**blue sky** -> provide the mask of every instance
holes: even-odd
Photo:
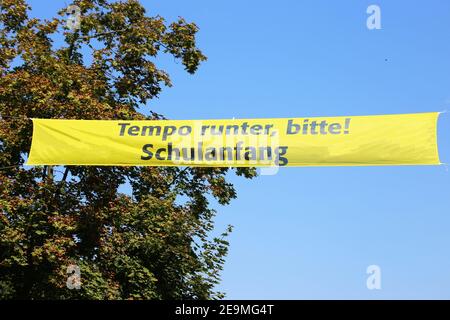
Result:
[[[143,0],[149,15],[160,15],[171,21],[180,16],[197,23],[201,30],[198,37],[199,46],[209,58],[194,76],[185,73],[181,64],[174,63],[173,59],[161,59],[161,66],[171,73],[174,87],[165,90],[158,99],[150,102],[150,108],[173,119],[256,118],[387,114],[450,110],[450,2],[446,0],[408,1],[367,1],[285,0],[273,1]],[[450,174],[447,166],[406,166],[402,167],[354,167],[282,168],[275,176],[261,176],[252,181],[230,176],[237,188],[239,197],[228,207],[215,206],[219,212],[217,222],[219,230],[229,223],[235,226],[220,288],[231,299],[416,299],[421,298],[450,299]],[[439,142],[441,162],[450,162],[450,113],[441,115],[439,123]],[[33,1],[34,15],[48,17],[69,1]],[[366,285],[366,268],[373,264],[381,266],[382,290],[367,290]],[[372,3],[381,7],[382,30],[366,29],[366,9]]]

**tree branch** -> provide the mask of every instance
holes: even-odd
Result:
[[[169,189],[178,179],[181,175],[189,169],[189,167],[186,167],[177,174],[172,181],[168,186]]]
[[[69,171],[69,167],[66,167],[62,178],[61,182],[65,182],[67,178]]]

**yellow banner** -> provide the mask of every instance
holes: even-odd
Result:
[[[348,166],[371,165],[433,165],[440,164],[437,144],[437,121],[439,113],[369,116],[319,117],[272,119],[206,120],[113,121],[109,120],[75,120],[33,119],[33,138],[27,165],[97,165],[120,166],[194,166],[239,167],[254,166],[258,167],[281,166]]]

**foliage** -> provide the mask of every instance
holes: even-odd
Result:
[[[214,198],[222,205],[228,204],[236,195],[233,185],[226,181],[227,168],[109,167],[86,167],[68,166],[23,168],[32,138],[32,124],[29,118],[100,119],[161,119],[161,115],[149,110],[143,114],[138,111],[159,95],[163,86],[171,86],[169,75],[155,64],[158,57],[165,54],[179,59],[187,72],[193,73],[206,58],[196,46],[197,26],[182,19],[168,25],[161,16],[148,17],[142,5],[136,0],[112,3],[105,0],[81,0],[73,2],[81,9],[82,20],[79,30],[71,31],[66,26],[66,9],[49,21],[29,17],[29,7],[25,0],[2,0],[0,32],[0,177],[0,298],[25,299],[206,299],[223,297],[215,290],[228,248],[227,236],[231,226],[219,237],[212,237],[214,213],[208,199]],[[81,272],[81,288],[70,290],[66,287],[68,265],[77,265]],[[232,169],[239,175],[250,178],[255,175],[254,169]],[[125,184],[130,184],[132,194],[122,194],[118,189]]]

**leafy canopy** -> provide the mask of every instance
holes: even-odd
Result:
[[[23,168],[30,147],[32,132],[31,118],[100,119],[161,119],[161,115],[151,110],[142,113],[150,99],[157,97],[163,86],[171,86],[169,75],[155,64],[160,55],[170,55],[181,61],[186,71],[193,74],[206,58],[196,46],[197,26],[182,19],[169,24],[160,16],[149,17],[139,1],[112,2],[101,0],[81,0],[73,2],[81,9],[81,26],[75,32],[66,27],[66,7],[52,20],[29,18],[29,7],[24,0],[2,0],[0,23],[0,116],[0,174],[0,298],[51,299],[83,298],[88,299],[140,299],[221,298],[222,294],[214,291],[228,248],[227,236],[231,226],[219,237],[212,237],[214,213],[208,199],[214,198],[223,206],[236,196],[235,189],[225,178],[228,168],[106,167],[88,167],[68,166]],[[79,290],[69,290],[66,285],[68,279],[67,268],[71,264],[81,269],[81,286]],[[233,169],[237,174],[250,178],[255,175],[254,169]],[[131,194],[120,193],[119,188],[125,184],[130,186]]]

